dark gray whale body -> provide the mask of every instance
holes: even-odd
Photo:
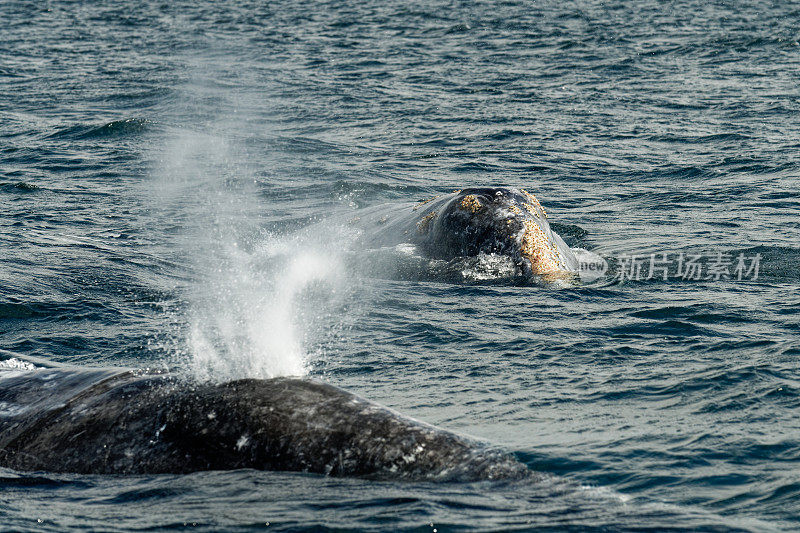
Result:
[[[308,472],[336,476],[356,476],[379,479],[460,480],[514,479],[531,476],[531,472],[511,455],[457,435],[411,419],[331,385],[301,378],[245,379],[223,384],[198,384],[179,380],[166,374],[142,374],[129,370],[67,368],[0,371],[0,466],[18,470],[106,474],[186,473],[205,470],[252,469]]]
[[[567,244],[550,228],[546,213],[534,195],[522,189],[502,187],[465,188],[416,205],[382,206],[368,210],[358,219],[368,228],[362,241],[368,246],[390,246],[405,242],[412,243],[426,255],[436,259],[450,259],[461,256],[475,256],[481,253],[509,256],[524,274],[558,278],[573,278],[578,269],[578,260]]]

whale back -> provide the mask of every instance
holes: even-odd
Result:
[[[0,450],[20,435],[40,424],[50,416],[64,409],[70,402],[98,386],[112,382],[128,374],[126,370],[69,367],[71,368],[45,368],[33,370],[6,368],[0,370]]]
[[[356,476],[383,479],[448,479],[467,480],[519,478],[531,474],[514,457],[471,440],[414,420],[328,384],[302,378],[248,379],[222,384],[196,384],[165,375],[141,375],[102,370],[44,369],[22,373],[0,381],[0,392],[7,409],[0,416],[0,465],[14,469],[85,473],[120,474],[179,473],[246,468],[308,472],[339,476]]]

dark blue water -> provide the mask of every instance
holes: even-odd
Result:
[[[229,530],[326,528],[434,531],[470,529],[791,531],[800,527],[800,290],[798,196],[800,185],[800,11],[790,3],[702,2],[279,2],[19,2],[0,2],[0,348],[73,364],[165,367],[210,379],[307,373],[434,424],[490,441],[514,452],[533,469],[551,475],[549,482],[453,484],[383,483],[253,471],[215,472],[184,476],[110,477],[0,471],[0,523],[3,530]],[[356,250],[354,228],[334,221],[358,216],[358,208],[422,199],[465,186],[523,186],[538,194],[558,232],[571,244],[605,256],[611,269],[598,280],[570,288],[520,284],[488,262],[439,265],[403,249],[377,253]],[[683,279],[674,263],[679,253],[702,255],[702,279]],[[674,271],[647,279],[651,254],[664,253]],[[759,275],[734,276],[738,255],[759,262]],[[711,261],[721,252],[728,275],[708,275]],[[633,255],[643,261],[643,275],[627,269]]]

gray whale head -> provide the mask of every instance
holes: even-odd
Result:
[[[447,255],[476,255],[480,252],[501,254],[510,256],[529,274],[544,276],[575,271],[574,257],[569,248],[559,236],[553,232],[547,220],[547,214],[535,196],[524,190],[509,188],[469,188],[456,192],[436,209],[431,208],[425,209],[424,222],[417,229],[423,235],[422,241],[431,249]]]
[[[476,256],[481,253],[503,255],[511,258],[525,275],[556,279],[576,279],[579,265],[574,252],[551,228],[545,211],[534,195],[522,189],[502,187],[464,189],[436,197],[416,205],[408,205],[403,207],[379,206],[361,220],[365,235],[363,242],[368,246],[385,246],[408,242],[414,244],[424,254],[432,258],[449,260],[457,257]]]

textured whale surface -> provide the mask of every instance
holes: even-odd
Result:
[[[528,469],[508,454],[404,416],[331,385],[301,378],[244,379],[223,384],[196,384],[160,374],[151,375],[111,369],[58,368],[0,372],[0,465],[19,470],[114,474],[185,473],[208,470],[251,469],[308,472],[337,476],[357,476],[381,479],[452,480],[516,479],[530,475]]]
[[[523,189],[500,187],[479,187],[459,190],[418,203],[393,206],[379,206],[365,210],[357,222],[369,227],[362,242],[370,246],[384,246],[407,242],[415,244],[428,256],[440,259],[449,259],[461,256],[475,256],[480,253],[506,255],[526,274],[543,275],[577,271],[577,258],[567,244],[550,227],[545,210],[534,195]]]

